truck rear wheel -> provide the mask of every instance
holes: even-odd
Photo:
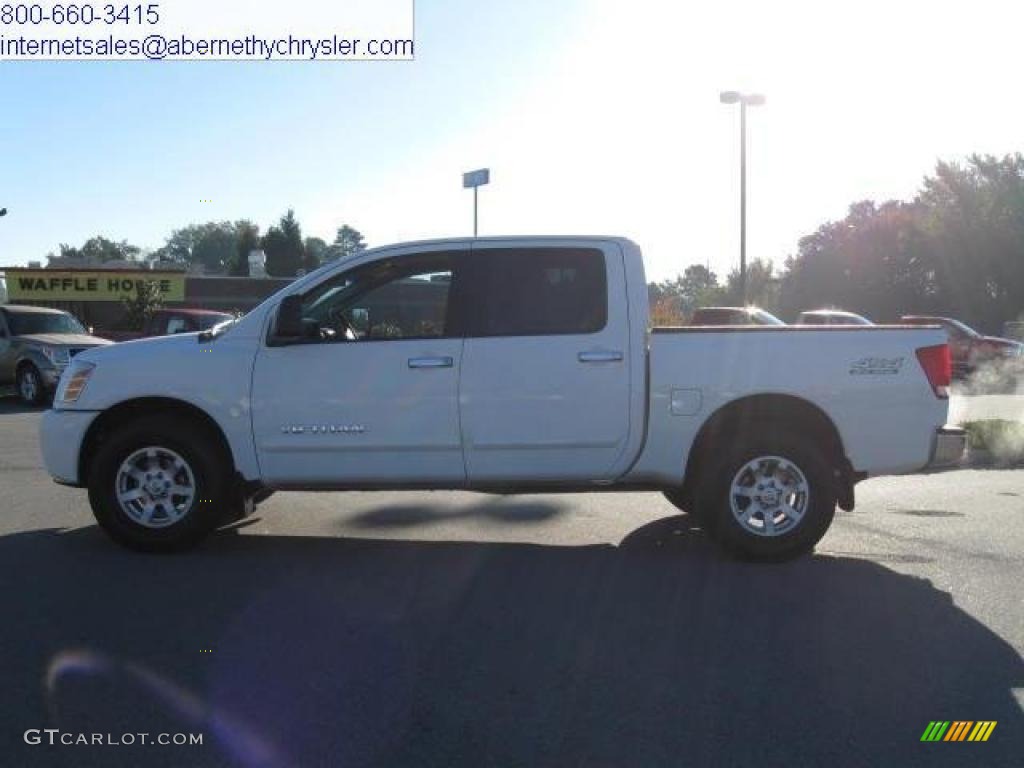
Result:
[[[755,439],[725,451],[720,459],[712,462],[698,491],[698,504],[705,527],[711,537],[727,551],[743,559],[763,561],[784,561],[811,551],[828,530],[834,517],[837,498],[830,467],[819,451],[807,441],[779,436],[768,439]]]
[[[689,514],[694,507],[691,501],[683,492],[682,488],[671,488],[673,489],[663,491],[663,497],[680,511],[684,513]]]
[[[202,424],[179,416],[157,415],[139,419],[113,433],[100,445],[88,479],[90,505],[99,524],[112,539],[129,548],[149,552],[182,550],[193,546],[230,516],[237,506],[232,494],[230,466],[208,428]]]

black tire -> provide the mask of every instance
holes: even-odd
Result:
[[[704,521],[701,515],[701,509],[695,502],[691,495],[685,494],[682,487],[678,487],[665,490],[662,492],[665,499],[678,509],[681,512],[687,515],[695,522],[702,527],[704,527]]]
[[[680,511],[686,514],[690,514],[693,505],[684,493],[682,487],[663,490],[663,497]]]
[[[223,454],[216,436],[201,421],[164,414],[141,418],[114,432],[101,444],[93,462],[88,480],[89,500],[97,522],[110,537],[121,545],[138,551],[155,552],[179,551],[195,546],[208,534],[236,514],[239,501],[233,489],[231,459]],[[123,508],[117,497],[118,474],[123,462],[139,450],[153,446],[172,451],[182,458],[191,472],[194,483],[191,503],[178,505],[185,511],[180,519],[164,527],[148,527],[133,519]]]
[[[775,430],[764,430],[771,437],[761,438],[753,437],[723,451],[721,457],[710,461],[699,486],[697,503],[705,529],[714,541],[728,553],[745,560],[772,562],[789,560],[811,551],[827,531],[833,521],[837,500],[832,468],[820,451],[810,441],[778,434]],[[806,481],[807,491],[802,517],[795,523],[780,511],[771,513],[771,520],[780,520],[779,527],[788,526],[788,530],[772,535],[762,535],[750,529],[757,524],[762,532],[767,528],[763,511],[748,529],[733,512],[731,493],[733,480],[746,464],[761,457],[779,457],[798,469]],[[779,466],[769,461],[764,467]],[[743,502],[743,497],[737,497],[737,506]]]
[[[25,405],[34,407],[43,404],[47,396],[41,373],[32,363],[22,365],[18,370],[16,377],[16,386],[19,397]]]

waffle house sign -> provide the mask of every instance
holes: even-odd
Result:
[[[29,302],[36,301],[115,301],[136,296],[139,284],[150,283],[154,284],[164,302],[184,302],[185,288],[185,277],[184,273],[156,272],[147,270],[89,271],[29,270],[6,269],[6,281],[9,300]]]

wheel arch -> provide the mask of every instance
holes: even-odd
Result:
[[[42,363],[41,354],[38,359],[34,354],[22,354],[17,360],[14,366],[15,380],[20,371],[29,367],[35,368],[41,374],[41,361]]]
[[[861,478],[855,474],[847,457],[840,433],[834,422],[820,407],[808,400],[794,395],[773,393],[745,396],[731,401],[718,408],[702,425],[688,453],[684,468],[683,483],[683,497],[692,497],[709,456],[714,455],[716,445],[734,442],[747,432],[785,428],[810,437],[825,452],[836,479],[837,495],[841,509],[852,510],[854,505],[853,485]]]
[[[104,410],[90,425],[83,439],[79,455],[78,472],[79,482],[87,483],[91,464],[100,444],[119,427],[139,417],[170,413],[199,423],[207,429],[231,470],[232,476],[236,475],[236,461],[225,433],[218,422],[208,413],[194,404],[174,398],[160,397],[142,397],[121,402]]]

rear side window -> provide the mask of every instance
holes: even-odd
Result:
[[[566,248],[525,248],[521,249],[477,249],[472,254],[474,315],[473,336],[494,336],[574,335],[595,333],[603,329],[607,321],[607,287],[604,255],[599,249]]]

